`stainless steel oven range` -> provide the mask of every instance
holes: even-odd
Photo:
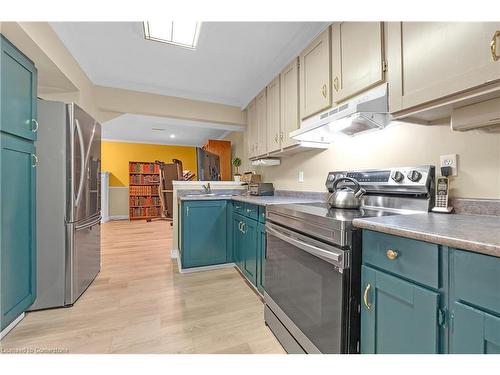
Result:
[[[434,166],[420,166],[374,170],[338,171],[328,173],[326,188],[332,193],[336,179],[347,177],[356,180],[365,191],[359,209],[333,209],[328,202],[307,204],[268,205],[266,216],[266,234],[267,238],[265,272],[265,321],[288,353],[359,353],[359,335],[361,240],[361,231],[351,225],[354,218],[418,213],[429,211],[434,202]],[[348,178],[335,185],[337,189],[349,189],[353,184]]]

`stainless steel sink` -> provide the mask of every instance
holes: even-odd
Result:
[[[190,198],[198,198],[217,197],[225,198],[235,196],[238,194],[225,194],[207,193],[200,193],[198,194],[189,194],[183,195],[183,197]]]

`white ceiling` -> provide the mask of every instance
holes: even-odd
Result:
[[[103,124],[102,127],[102,140],[108,140],[143,143],[148,143],[172,145],[197,146],[201,146],[209,139],[221,139],[231,131],[241,131],[243,127],[234,125],[223,125],[201,122],[132,114],[124,114]],[[170,137],[171,134],[175,135],[175,139]]]
[[[266,86],[293,57],[298,55],[313,37],[328,24],[321,22],[207,22],[202,24],[196,51],[161,43],[144,40],[142,22],[52,22],[51,26],[94,84],[227,104],[244,107],[262,88]]]

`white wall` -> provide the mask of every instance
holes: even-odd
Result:
[[[452,196],[456,197],[500,199],[500,134],[490,134],[478,131],[460,132],[451,131],[449,125],[435,126],[427,126],[395,122],[382,131],[363,134],[353,137],[341,137],[331,145],[328,150],[304,152],[288,158],[282,158],[282,165],[274,167],[260,167],[255,171],[263,175],[265,181],[274,182],[275,188],[284,190],[323,191],[327,171],[360,168],[379,168],[425,164],[439,165],[439,155],[458,153],[459,174],[452,182]],[[242,154],[241,147],[242,141],[234,144],[236,154]],[[298,171],[304,171],[304,183],[298,183]]]

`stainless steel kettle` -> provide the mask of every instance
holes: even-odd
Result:
[[[359,184],[356,180],[348,177],[341,177],[336,179],[332,187],[333,191],[330,196],[328,202],[330,206],[334,208],[349,209],[358,209],[361,205],[362,201],[362,197],[366,192]],[[344,186],[340,188],[337,188],[338,184],[343,181],[347,181],[354,184],[354,189],[349,186]]]

